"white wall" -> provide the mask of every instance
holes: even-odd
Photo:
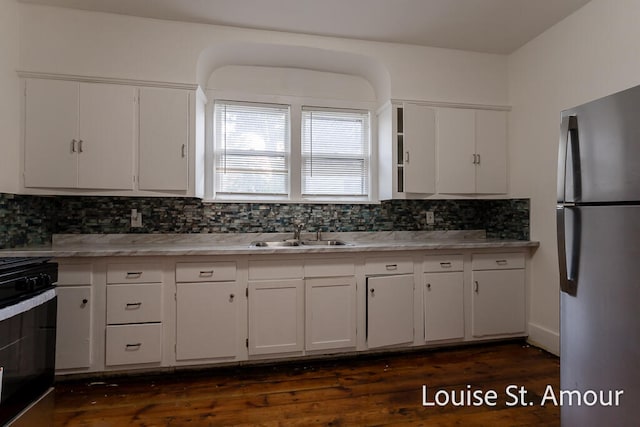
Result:
[[[542,242],[532,261],[532,295],[530,309],[530,339],[555,352],[559,350],[559,292],[555,222],[557,147],[559,139],[559,119],[561,110],[640,84],[640,27],[637,20],[640,15],[640,0],[593,0],[588,4],[511,55],[508,60],[509,90],[509,102],[513,108],[510,117],[510,158],[511,188],[514,197],[531,197],[531,238]]]
[[[264,31],[165,21],[48,7],[21,3],[21,55],[20,68],[27,71],[187,83],[198,83],[198,62],[205,50],[231,43],[248,49],[257,44],[273,45],[308,53],[309,58],[298,58],[298,62],[311,61],[316,53],[331,52],[342,54],[346,58],[359,56],[367,58],[387,71],[390,79],[390,96],[397,98],[495,105],[505,105],[507,101],[507,57],[503,55],[482,54],[443,49]],[[327,69],[321,71],[331,71],[332,64],[325,60]],[[242,63],[236,65],[267,65]],[[229,54],[228,50],[220,49],[222,53]],[[233,65],[223,62],[216,65]]]
[[[18,30],[18,6],[15,0],[0,0],[0,192],[14,193],[18,191],[20,124],[20,89],[19,80],[16,73],[19,57]]]

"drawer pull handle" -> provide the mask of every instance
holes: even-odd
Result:
[[[478,281],[475,281],[474,284],[474,289],[475,293],[479,293],[479,285]]]
[[[452,264],[451,262],[440,262],[440,266],[443,268],[451,268]]]
[[[390,264],[386,265],[386,270],[397,270],[398,267],[397,264]]]
[[[213,276],[214,272],[214,270],[209,270],[207,271],[200,271],[200,273],[199,273],[201,277],[208,277]]]
[[[126,308],[139,308],[142,304],[142,302],[138,302],[134,303],[126,303]]]
[[[136,350],[140,348],[142,344],[143,343],[137,343],[133,344],[126,344],[126,349],[129,350]]]
[[[131,279],[135,278],[139,278],[142,276],[143,272],[127,272],[126,274],[126,278],[130,278]]]
[[[496,260],[496,263],[499,265],[507,265],[507,260],[503,259],[499,260]]]

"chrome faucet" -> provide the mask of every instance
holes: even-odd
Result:
[[[301,236],[301,232],[305,225],[305,224],[300,223],[295,225],[293,239],[299,241]]]

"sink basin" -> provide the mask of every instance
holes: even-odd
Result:
[[[282,241],[257,241],[251,242],[250,247],[261,247],[265,248],[272,247],[286,247],[309,246],[321,246],[325,247],[338,246],[345,246],[350,244],[340,240],[319,240],[321,241],[311,240],[300,241],[292,240],[284,240]]]
[[[301,245],[299,241],[289,240],[282,241],[255,241],[250,244],[250,247],[292,247]]]
[[[339,240],[320,240],[318,241],[313,240],[309,241],[301,241],[302,246],[342,246],[349,245],[349,244],[343,241]]]

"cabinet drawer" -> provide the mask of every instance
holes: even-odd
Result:
[[[296,260],[280,260],[276,262],[269,260],[257,260],[249,262],[249,280],[262,280],[279,279],[300,278],[304,278],[304,269],[302,263]]]
[[[353,276],[355,273],[355,266],[353,260],[349,259],[311,259],[305,261],[304,270],[304,277],[336,277]]]
[[[84,264],[60,264],[58,271],[58,286],[66,286],[89,285],[93,284],[93,266],[89,263]]]
[[[424,264],[424,272],[458,272],[463,271],[463,255],[431,255],[425,257]]]
[[[113,326],[107,326],[106,331],[106,365],[110,366],[130,364],[157,363],[161,361],[162,333],[162,324],[158,323],[152,324],[133,325]]]
[[[176,282],[204,282],[227,281],[234,281],[236,278],[236,262],[199,262],[195,263],[176,263]]]
[[[163,278],[162,264],[158,263],[134,263],[130,264],[109,264],[107,267],[107,284],[143,283],[158,283],[162,282]]]
[[[409,258],[367,258],[365,265],[365,275],[377,275],[402,274],[413,273],[413,261]]]
[[[160,322],[162,319],[162,284],[126,284],[124,285],[114,285],[107,287],[107,324],[113,324]]]
[[[521,269],[525,267],[524,253],[499,253],[497,254],[476,254],[472,255],[472,270],[485,270],[508,269]]]

